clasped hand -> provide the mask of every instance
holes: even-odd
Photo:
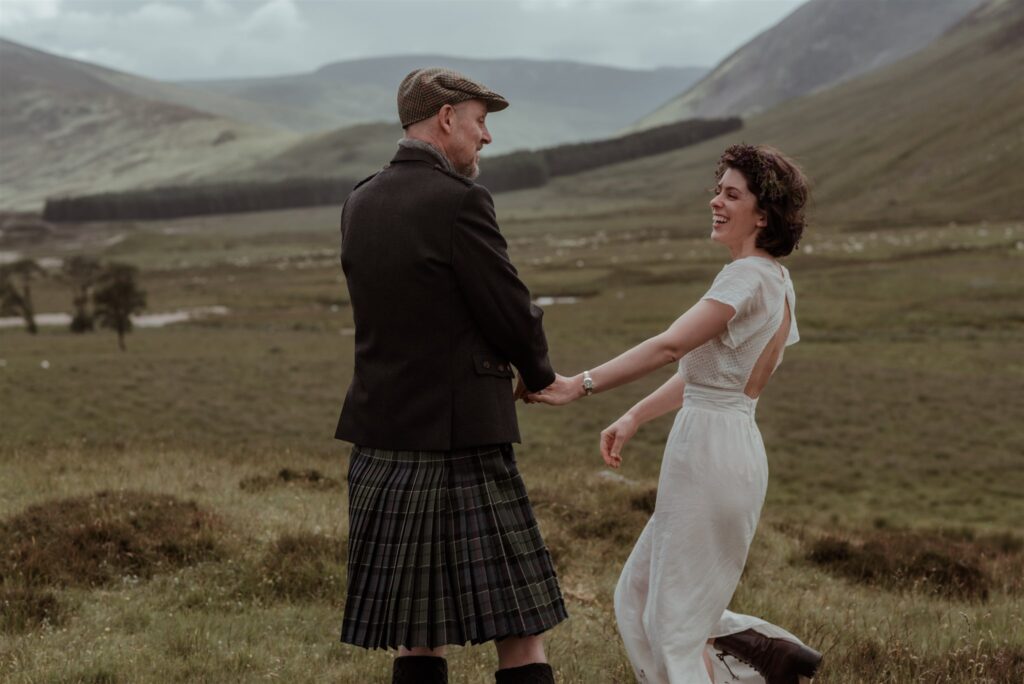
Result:
[[[568,377],[556,374],[555,381],[539,392],[530,392],[520,376],[517,382],[514,394],[516,401],[521,399],[526,403],[542,403],[557,406],[565,405],[583,396],[582,375]],[[603,460],[611,468],[619,468],[622,462],[621,453],[623,447],[636,433],[639,426],[631,414],[626,413],[601,432],[600,448]]]
[[[521,398],[527,403],[543,403],[558,406],[567,404],[583,396],[582,381],[578,376],[568,377],[557,374],[555,380],[547,387],[537,392],[529,392],[523,385],[523,394],[520,396],[518,386],[516,397]],[[520,377],[520,386],[523,381]]]

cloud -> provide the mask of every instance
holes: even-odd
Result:
[[[0,9],[0,27],[6,28],[34,21],[53,19],[58,15],[60,7],[60,0],[0,0],[1,4]]]
[[[0,35],[22,43],[157,78],[177,80],[260,76],[309,71],[334,61],[392,54],[450,54],[476,58],[518,57],[571,60],[637,68],[671,65],[710,65],[797,6],[800,0],[75,0],[0,0]]]
[[[233,14],[233,9],[227,0],[203,0],[202,4],[203,12],[213,17],[223,18]]]
[[[130,22],[164,28],[171,28],[180,27],[190,24],[193,18],[193,14],[181,5],[175,5],[159,2],[145,4],[141,7],[128,18]]]
[[[302,19],[297,5],[294,0],[270,0],[252,13],[241,25],[242,32],[251,36],[263,38],[274,38],[283,33],[293,33],[305,29],[305,24]]]

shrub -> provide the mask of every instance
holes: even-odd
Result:
[[[13,633],[20,633],[29,631],[44,625],[56,626],[62,624],[66,616],[65,608],[53,593],[35,588],[0,588],[0,632]]]
[[[265,555],[261,565],[264,586],[272,597],[296,601],[340,601],[345,593],[343,566],[346,559],[347,545],[344,540],[336,540],[321,534],[307,533],[281,535]]]
[[[295,470],[286,467],[279,470],[277,474],[273,476],[254,475],[244,478],[239,482],[239,486],[243,491],[258,492],[277,486],[287,486],[292,485],[315,489],[337,489],[342,486],[338,480],[325,476],[315,469],[303,470]]]
[[[158,572],[221,557],[222,551],[214,535],[218,525],[216,519],[193,502],[181,501],[169,495],[127,491],[103,491],[90,496],[57,500],[35,505],[0,524],[0,581],[10,580],[24,586],[67,586],[96,587],[108,585],[125,575],[149,577]]]
[[[977,542],[952,539],[942,531],[935,533],[876,530],[858,543],[831,535],[812,541],[805,555],[808,561],[832,573],[862,584],[875,585],[894,590],[918,590],[952,599],[987,600],[993,582],[983,562],[997,554]]]

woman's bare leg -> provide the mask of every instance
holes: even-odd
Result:
[[[710,653],[708,649],[705,649],[703,656],[704,656],[704,661],[712,684],[715,682],[715,678],[713,668],[713,662],[711,659]],[[709,647],[713,646],[714,639],[709,639],[707,643]]]

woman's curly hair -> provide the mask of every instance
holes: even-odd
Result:
[[[728,168],[733,168],[744,175],[750,191],[756,196],[758,208],[767,215],[767,226],[760,231],[755,245],[775,257],[788,256],[797,246],[805,228],[804,208],[809,196],[808,182],[801,169],[777,149],[762,145],[737,144],[726,149],[721,156],[715,171],[715,176],[719,181]]]

